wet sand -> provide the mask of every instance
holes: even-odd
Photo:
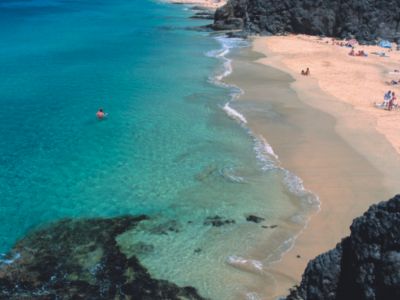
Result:
[[[276,67],[280,66],[279,58],[273,56],[265,58],[259,53],[247,48],[233,58],[233,74],[225,80],[244,89],[244,95],[230,105],[245,116],[252,131],[257,135],[262,135],[269,143],[279,157],[282,167],[292,171],[304,181],[305,187],[318,195],[321,202],[321,210],[312,216],[307,226],[298,237],[294,247],[284,255],[280,261],[269,265],[266,269],[267,277],[266,284],[257,288],[257,292],[265,299],[274,299],[278,296],[287,294],[289,288],[298,283],[308,261],[319,254],[332,248],[344,237],[349,234],[349,227],[354,217],[359,216],[373,203],[389,199],[396,191],[396,183],[399,179],[400,161],[397,153],[392,146],[374,126],[357,122],[368,118],[360,112],[355,111],[352,106],[342,102],[323,92],[316,81],[310,80],[304,84],[295,80],[281,64],[283,71],[264,65],[269,62]]]

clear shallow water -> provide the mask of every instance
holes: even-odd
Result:
[[[124,214],[149,214],[153,219],[145,224],[140,232],[129,233],[120,237],[120,244],[128,253],[133,245],[141,241],[154,246],[154,251],[140,255],[141,260],[154,276],[171,280],[181,285],[194,285],[203,295],[216,299],[232,299],[253,292],[266,281],[262,269],[267,262],[278,258],[297,225],[292,217],[305,210],[301,200],[310,196],[297,193],[302,186],[291,192],[289,184],[297,180],[287,180],[288,173],[279,168],[279,163],[261,138],[252,135],[235,111],[227,109],[226,104],[238,90],[217,82],[229,72],[229,61],[225,56],[233,45],[223,39],[216,40],[207,33],[185,30],[187,26],[203,25],[203,21],[187,19],[190,13],[179,7],[147,1],[77,1],[0,1],[0,100],[2,121],[0,125],[0,234],[0,252],[5,252],[30,229],[36,226],[66,217],[114,216]],[[235,220],[235,224],[218,227],[204,226],[204,219],[216,215]],[[273,231],[244,220],[249,213],[266,218],[265,225],[280,225]],[[158,235],[153,229],[171,222],[175,224],[179,231]],[[95,112],[101,105],[109,114],[109,118],[101,123],[95,119]]]

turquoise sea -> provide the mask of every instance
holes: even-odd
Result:
[[[140,259],[154,277],[170,280],[180,285],[193,285],[203,295],[212,299],[258,299],[258,290],[265,280],[264,267],[290,246],[293,234],[288,222],[304,226],[305,201],[313,197],[302,189],[301,180],[279,167],[279,161],[265,140],[252,134],[246,126],[246,118],[227,105],[241,91],[220,82],[230,71],[229,54],[246,45],[244,41],[230,39],[190,28],[208,23],[187,18],[193,13],[186,7],[144,0],[82,0],[0,0],[0,220],[0,252],[5,253],[32,228],[67,217],[103,217],[127,214],[148,214],[153,219],[133,236],[126,234],[120,238],[121,245],[128,248],[130,244],[140,241],[154,246],[154,252],[143,254]],[[265,225],[280,225],[272,231],[245,220],[250,213],[265,218]],[[207,218],[217,215],[236,223],[217,227],[204,224]],[[178,229],[167,234],[154,234],[151,228],[172,225]],[[94,115],[100,106],[109,114],[106,120],[99,122]]]

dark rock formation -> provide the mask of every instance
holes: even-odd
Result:
[[[50,226],[33,232],[17,243],[8,255],[9,259],[14,261],[0,264],[0,299],[15,300],[80,299],[84,300],[115,299],[154,299],[177,300],[183,299],[202,300],[193,287],[185,287],[181,288],[172,283],[162,280],[153,279],[135,256],[129,257],[122,253],[116,241],[117,236],[133,228],[148,217],[144,216],[134,217],[126,216],[117,218],[103,219],[69,220],[61,221]],[[138,243],[135,247],[137,251],[153,251],[153,246]]]
[[[263,221],[265,221],[265,219],[264,218],[253,215],[250,215],[246,217],[246,220],[249,222],[259,223]]]
[[[300,286],[292,290],[286,300],[351,300],[400,300],[400,194],[395,197],[387,202],[371,206],[363,216],[354,220],[351,226],[351,235],[343,239],[341,243],[334,249],[310,261],[303,276]]]
[[[225,219],[217,215],[216,216],[208,217],[205,220],[203,224],[206,225],[211,225],[215,227],[219,227],[225,225],[231,224],[235,224],[236,223],[235,220],[231,219]]]
[[[400,0],[382,0],[378,1],[360,0],[237,0],[229,0],[227,4],[216,11],[213,28],[217,30],[243,30],[261,34],[272,34],[301,33],[315,35],[323,35],[343,38],[354,37],[363,42],[371,42],[379,38],[386,38],[394,41],[400,38]]]

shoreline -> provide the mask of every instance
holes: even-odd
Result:
[[[396,192],[395,185],[400,176],[396,171],[396,166],[400,165],[400,157],[382,134],[370,123],[365,124],[369,119],[364,110],[358,111],[354,106],[337,99],[323,90],[315,77],[309,77],[307,81],[295,70],[288,67],[284,62],[288,55],[280,53],[278,48],[274,51],[267,47],[265,40],[272,39],[282,39],[286,37],[255,37],[252,42],[252,49],[233,58],[234,71],[226,80],[242,88],[245,92],[235,103],[235,108],[246,116],[250,129],[266,138],[282,161],[283,167],[293,172],[304,181],[304,186],[319,196],[321,203],[321,210],[312,216],[304,229],[297,235],[294,246],[283,254],[282,259],[266,268],[266,272],[274,279],[272,284],[266,284],[261,294],[269,299],[288,294],[288,289],[299,282],[302,274],[309,260],[333,247],[349,233],[349,227],[353,219],[363,213],[369,205],[392,196]],[[300,133],[292,127],[292,132],[280,124],[265,120],[265,116],[253,113],[249,103],[259,105],[272,104],[279,113],[287,118],[286,123],[297,125],[306,131],[300,139],[295,135]],[[273,81],[279,84],[289,78],[282,79],[285,75],[291,78],[291,83],[286,88],[291,89],[294,94],[286,99],[269,101],[263,98],[270,93],[274,93],[274,86],[264,86],[264,74],[269,72]],[[306,117],[313,118],[312,109],[319,113],[311,123],[293,111],[303,109]],[[302,104],[290,103],[292,97],[297,97]],[[285,72],[277,77],[272,76],[273,72]],[[249,72],[257,73],[253,77],[248,76]],[[322,134],[316,130],[320,124]],[[373,147],[368,147],[367,142],[372,142]],[[397,112],[380,111],[388,114]],[[376,154],[385,153],[385,156]],[[307,157],[310,152],[314,154]]]
[[[224,0],[162,0],[162,1],[173,4],[193,5],[204,8],[204,9],[215,10],[220,7],[224,5],[228,1]]]

